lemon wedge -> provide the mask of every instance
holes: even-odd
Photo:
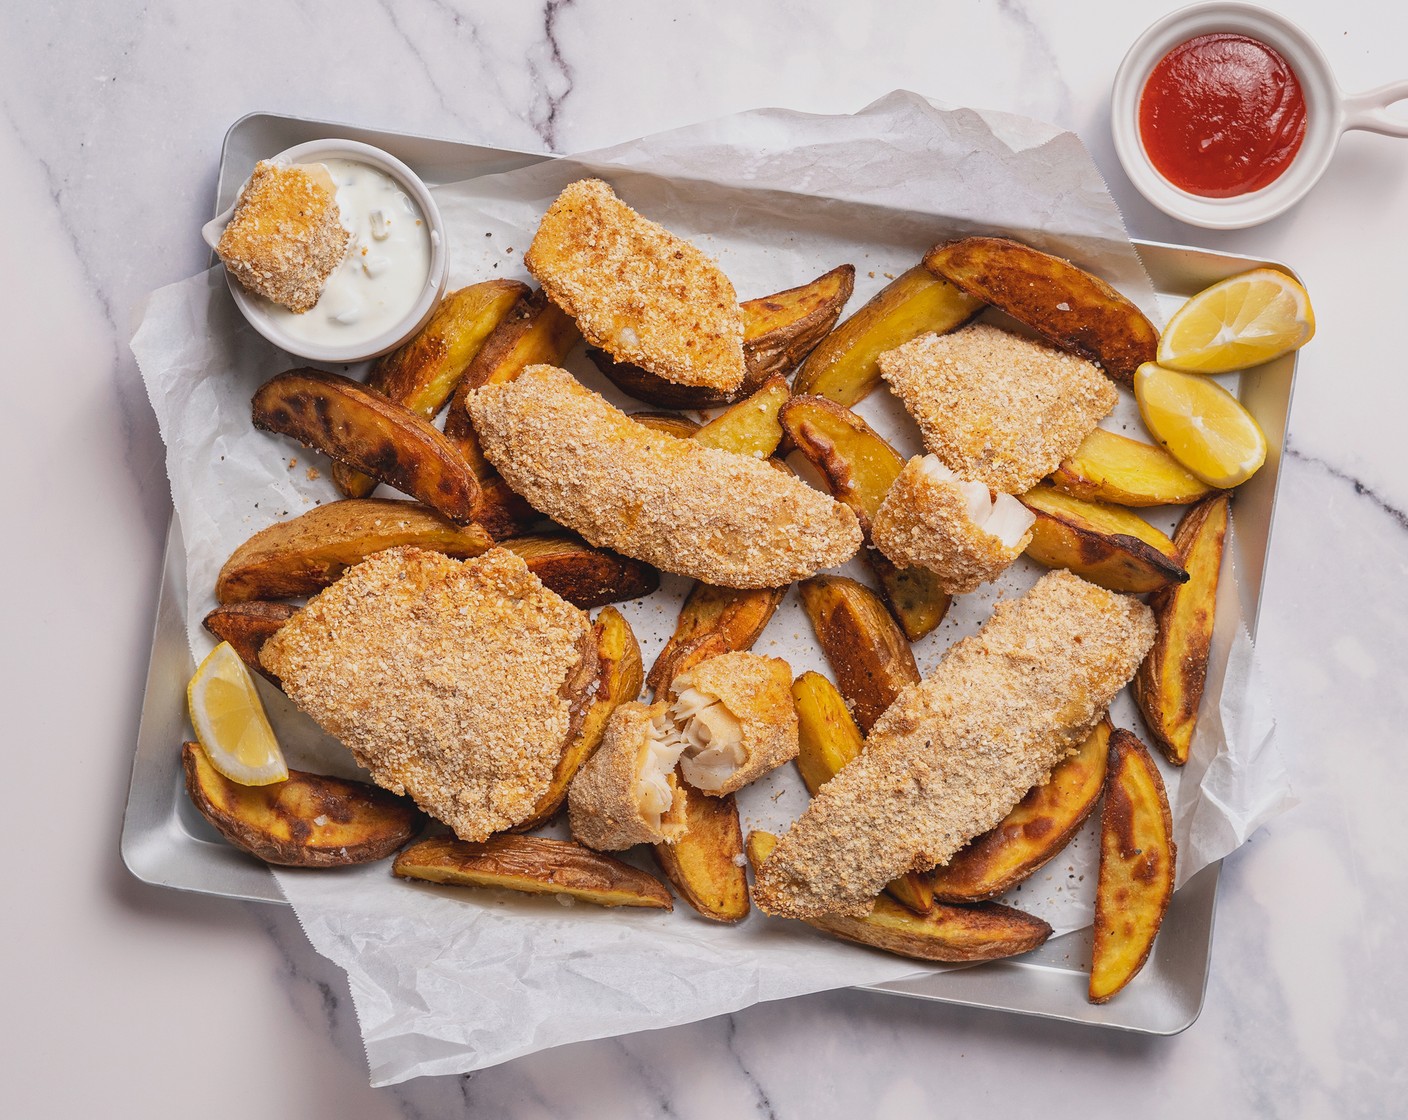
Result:
[[[214,768],[231,781],[248,786],[268,785],[288,779],[288,769],[277,741],[260,702],[253,678],[238,655],[228,642],[221,642],[201,663],[188,685],[188,704],[191,721],[197,738]]]
[[[1221,281],[1192,297],[1175,313],[1162,334],[1157,351],[1157,362],[1166,368],[1195,373],[1223,373],[1263,364],[1303,346],[1315,333],[1315,321],[1308,295],[1302,286],[1285,273],[1264,267]]]
[[[1134,391],[1142,418],[1154,438],[1189,471],[1208,484],[1221,488],[1236,486],[1252,476],[1264,463],[1268,449],[1265,436],[1253,417],[1230,393],[1209,378],[1175,371],[1151,362],[1140,365],[1134,377]]]

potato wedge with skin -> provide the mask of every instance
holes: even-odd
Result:
[[[641,412],[631,414],[632,419],[655,431],[685,439],[692,438],[703,426],[692,419],[675,413],[663,412]]]
[[[1188,504],[1206,496],[1213,489],[1191,474],[1162,448],[1098,428],[1090,433],[1075,452],[1050,477],[1051,486],[1075,497],[1133,507]]]
[[[1187,762],[1204,688],[1215,617],[1220,568],[1229,514],[1230,497],[1224,493],[1207,499],[1185,512],[1172,539],[1183,555],[1189,582],[1158,592],[1151,600],[1157,626],[1155,642],[1133,681],[1134,696],[1156,745],[1171,763],[1182,766]]]
[[[424,840],[399,853],[392,872],[399,877],[455,886],[508,889],[522,892],[563,895],[604,907],[628,906],[672,910],[674,904],[667,889],[658,879],[625,863],[572,842],[512,834],[495,836],[481,843],[470,843],[445,836]]]
[[[1181,583],[1188,579],[1179,551],[1171,540],[1139,516],[1122,507],[1087,501],[1060,492],[1043,482],[1019,498],[1036,517],[1026,555],[1050,568],[1064,568],[1109,590],[1140,594]]]
[[[434,418],[452,395],[462,375],[491,332],[519,300],[528,294],[528,286],[518,281],[498,279],[471,285],[446,295],[424,327],[404,345],[375,362],[365,384],[428,421]],[[376,486],[376,480],[339,462],[333,466],[332,478],[345,497],[367,497]]]
[[[760,636],[785,596],[786,588],[741,590],[696,583],[682,606],[675,630],[651,668],[646,681],[655,696],[661,696],[675,676],[701,662],[724,653],[748,651]]]
[[[187,792],[197,809],[233,845],[270,864],[299,867],[339,867],[385,859],[410,840],[421,828],[425,819],[410,801],[365,783],[290,769],[287,781],[251,788],[231,782],[216,771],[198,743],[186,742],[181,751]]]
[[[292,437],[427,504],[458,523],[471,521],[480,496],[478,481],[455,446],[426,420],[351,379],[310,368],[300,368],[281,374],[268,381],[254,394],[252,411],[254,427]]]
[[[767,459],[776,451],[783,438],[783,431],[778,420],[779,409],[789,399],[790,389],[784,377],[775,374],[753,394],[733,405],[694,433],[692,438],[706,446]]]
[[[830,333],[812,351],[794,379],[794,393],[820,395],[848,407],[867,396],[880,382],[877,356],[928,332],[944,333],[962,325],[982,310],[983,302],[933,274],[920,264],[900,275]]]
[[[691,789],[685,807],[687,830],[674,844],[662,843],[653,846],[656,861],[680,897],[704,917],[721,922],[735,922],[747,916],[751,906],[745,869],[740,860],[743,854],[743,837],[733,794],[717,798]]]
[[[1077,751],[1056,766],[1047,782],[1033,788],[997,827],[971,841],[945,865],[930,872],[926,878],[936,900],[948,903],[978,902],[999,896],[1041,868],[1065,847],[1096,806],[1104,784],[1110,736],[1113,730],[1108,718],[1100,723]]]
[[[1124,987],[1145,964],[1173,893],[1176,859],[1171,814],[1162,778],[1149,752],[1134,735],[1122,729],[1112,734],[1101,826],[1101,851],[1093,933],[1093,953],[1088,995],[1091,1003],[1104,1003]]]
[[[499,542],[500,546],[521,556],[533,572],[547,586],[579,608],[590,609],[651,594],[659,585],[659,572],[652,566],[607,550],[592,548],[574,534],[564,532],[512,538]]]
[[[924,257],[924,267],[978,299],[994,305],[1064,350],[1099,364],[1108,376],[1130,388],[1138,365],[1155,360],[1159,331],[1135,305],[1106,282],[1066,260],[1001,237],[971,237],[934,246]]]
[[[1017,909],[990,902],[964,907],[936,904],[930,912],[921,916],[881,895],[870,915],[860,918],[834,915],[805,920],[811,926],[844,939],[910,958],[941,962],[974,962],[1010,957],[1035,949],[1051,935],[1052,929],[1046,922]],[[777,838],[766,832],[750,832],[747,841],[748,856],[755,869],[770,855]]]
[[[880,583],[887,603],[905,635],[911,642],[920,640],[936,629],[943,620],[953,598],[942,589],[940,574],[918,567],[899,568],[876,549],[867,548],[865,558]]]
[[[857,723],[866,732],[905,686],[917,683],[921,678],[908,642],[877,594],[855,580],[837,576],[816,576],[799,583],[802,604],[835,675],[841,692],[851,704]]]
[[[292,604],[274,601],[252,600],[217,607],[205,616],[203,626],[219,640],[228,642],[248,667],[258,672],[276,685],[280,684],[278,678],[263,667],[259,660],[259,649],[299,609]]]

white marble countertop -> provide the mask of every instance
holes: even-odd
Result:
[[[1399,623],[1408,605],[1408,474],[1397,461],[1408,397],[1401,369],[1403,257],[1408,245],[1408,143],[1351,133],[1320,186],[1300,208],[1259,229],[1218,235],[1179,226],[1144,203],[1121,176],[1108,133],[1107,89],[1124,50],[1142,28],[1174,6],[1164,0],[884,4],[717,1],[708,5],[572,0],[490,6],[458,0],[233,5],[115,0],[103,6],[6,5],[0,12],[0,162],[10,183],[1,323],[13,430],[0,444],[18,523],[3,552],[8,711],[4,887],[5,1024],[0,1030],[0,1112],[8,1116],[654,1117],[922,1116],[992,1108],[1049,1115],[1376,1117],[1401,1114],[1408,969],[1391,940],[1408,919],[1397,824],[1408,775],[1398,738],[1408,717],[1408,690],[1389,670],[1407,650]],[[1225,865],[1207,1003],[1199,1022],[1177,1038],[1148,1038],[849,991],[766,1005],[696,1025],[562,1048],[473,1075],[371,1090],[343,976],[310,949],[289,910],[176,894],[137,883],[117,854],[169,504],[160,440],[126,341],[143,294],[205,267],[197,230],[210,211],[221,140],[233,120],[256,108],[527,149],[579,150],[758,105],[850,112],[892,88],[1044,118],[1080,133],[1106,176],[1134,235],[1288,260],[1314,296],[1320,334],[1302,359],[1260,634],[1299,804]],[[1408,8],[1372,0],[1276,5],[1318,39],[1346,90],[1408,77]]]

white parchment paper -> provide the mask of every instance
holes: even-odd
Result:
[[[1006,234],[1073,259],[1103,276],[1157,317],[1157,300],[1098,172],[1076,137],[1035,121],[966,109],[944,110],[916,95],[900,91],[851,116],[825,117],[766,109],[435,190],[450,235],[452,287],[494,276],[525,277],[520,258],[544,209],[566,183],[587,174],[606,178],[631,205],[717,256],[744,300],[795,285],[846,261],[858,269],[853,310],[941,238],[978,232]],[[681,904],[673,914],[607,911],[540,898],[427,887],[393,880],[385,863],[339,871],[277,873],[314,946],[347,970],[375,1084],[473,1070],[557,1044],[691,1021],[766,1000],[912,975],[916,963],[827,939],[801,924],[752,916],[733,928],[706,922]],[[198,659],[212,643],[201,627],[220,565],[253,532],[336,497],[323,463],[291,442],[252,429],[249,398],[263,381],[293,364],[240,319],[219,268],[154,293],[132,342],[168,449],[168,469],[187,553],[189,636]],[[1287,801],[1287,788],[1237,595],[1223,594],[1204,712],[1189,765],[1181,773],[1165,767],[1180,846],[1179,882],[1236,847]],[[1097,854],[1092,822],[1070,847],[1009,899],[1066,932],[1090,922]],[[921,671],[931,671],[948,645],[982,625],[996,598],[1025,591],[1041,572],[1023,560],[996,586],[958,600],[940,629],[915,647]],[[264,693],[292,765],[355,774],[349,756],[271,688]],[[789,766],[739,796],[744,827],[782,828],[803,809],[807,795]],[[755,648],[788,659],[794,672],[828,670],[794,597],[790,595]],[[667,576],[656,596],[623,606],[649,664],[672,628],[687,582]],[[907,455],[921,450],[917,432],[889,394],[877,392],[858,409]],[[644,407],[618,395],[577,352],[567,363],[584,381],[630,411]],[[1106,425],[1116,430],[1138,426],[1133,402],[1126,395]],[[1133,704],[1123,695],[1111,711],[1118,725],[1139,727]]]

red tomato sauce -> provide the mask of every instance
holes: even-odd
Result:
[[[1176,187],[1204,197],[1224,198],[1245,194],[1269,185],[1287,169],[1301,146],[1306,126],[1306,103],[1297,77],[1288,62],[1269,45],[1239,34],[1215,33],[1198,36],[1171,50],[1153,69],[1142,90],[1139,106],[1139,128],[1146,153],[1157,170]]]

